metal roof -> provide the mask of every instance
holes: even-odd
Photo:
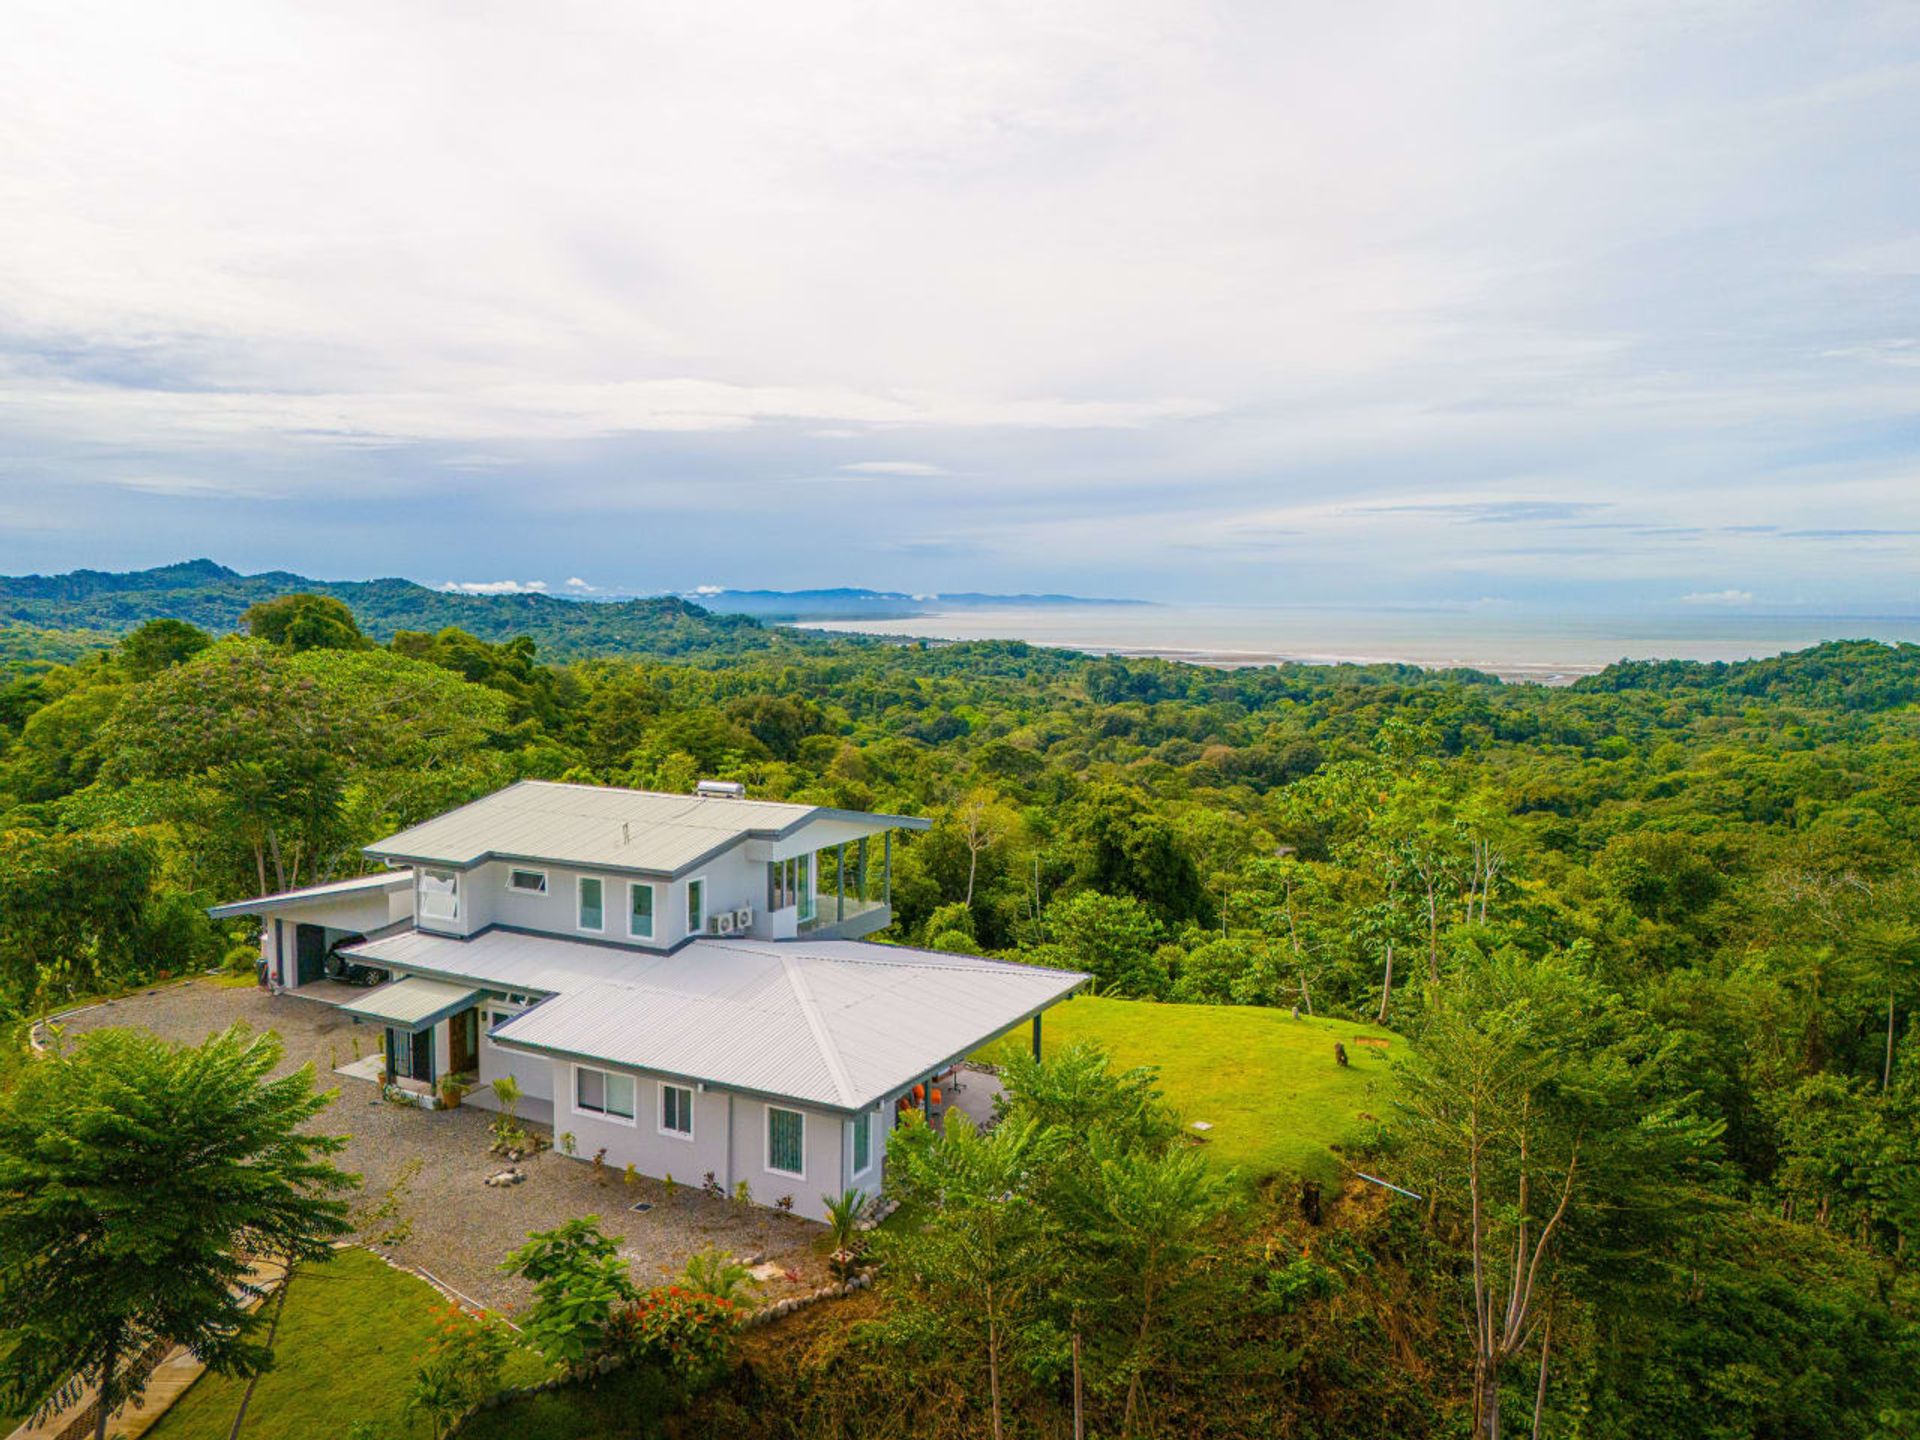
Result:
[[[469,942],[415,932],[353,947],[355,957],[495,988],[550,993],[551,997],[491,1033],[504,1046],[609,1063],[842,1110],[855,1111],[884,1099],[1070,994],[1087,976],[1002,961],[852,941],[766,941],[701,939],[670,955],[493,930]]]
[[[207,912],[214,919],[257,913],[289,905],[411,886],[414,874],[411,869],[402,868],[383,871],[347,880],[300,888],[212,907]]]
[[[415,977],[408,977],[371,990],[364,997],[338,1007],[342,1012],[360,1019],[374,1020],[418,1032],[476,1003],[484,993],[482,989]]]
[[[889,828],[925,828],[927,821],[911,817],[866,814],[800,804],[524,780],[364,848],[373,857],[465,867],[493,858],[540,861],[673,876],[748,837],[776,838],[811,820],[828,818],[871,823],[875,832]]]

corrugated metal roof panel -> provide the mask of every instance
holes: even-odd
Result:
[[[412,885],[413,875],[412,869],[400,868],[340,881],[305,887],[211,907],[207,913],[213,918],[228,918],[314,900],[322,900]]]
[[[409,977],[372,989],[366,996],[339,1007],[343,1013],[412,1030],[422,1029],[476,1002],[484,991],[472,987],[413,977]]]
[[[851,941],[782,941],[700,940],[668,956],[497,930],[467,942],[415,932],[354,947],[352,954],[379,963],[503,989],[553,995],[494,1032],[496,1040],[842,1109],[857,1109],[883,1099],[1070,993],[1086,976],[988,959]]]
[[[546,860],[558,863],[669,874],[749,835],[773,835],[814,816],[840,815],[813,806],[732,798],[704,797],[541,781],[523,781],[365,847],[368,854],[466,867],[494,855]],[[899,824],[920,824],[902,817],[871,816],[875,831]]]

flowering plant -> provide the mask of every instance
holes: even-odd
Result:
[[[655,1362],[691,1381],[709,1377],[724,1367],[730,1357],[742,1312],[735,1302],[677,1284],[652,1288],[616,1317],[609,1328],[609,1343],[640,1360]]]

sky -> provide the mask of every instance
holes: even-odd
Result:
[[[241,569],[602,594],[734,586],[1069,592],[1175,601],[1920,613],[1920,13],[1913,3],[1209,3],[1205,0],[569,4],[10,1],[0,64],[0,572],[136,567],[205,555]]]

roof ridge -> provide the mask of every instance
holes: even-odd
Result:
[[[824,1020],[808,986],[802,969],[791,955],[781,955],[781,962],[785,975],[806,1020],[823,1060],[827,1067],[843,1105],[852,1106],[856,1097],[852,1081],[827,1030]]]

